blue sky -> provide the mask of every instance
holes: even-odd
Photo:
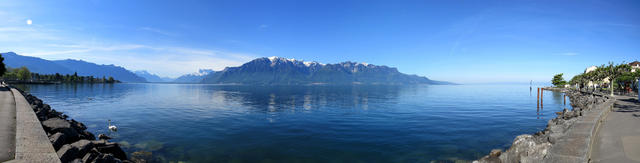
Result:
[[[0,0],[0,52],[13,51],[19,54],[51,59],[79,59],[102,64],[116,64],[132,70],[145,70],[163,76],[177,77],[182,74],[194,72],[201,68],[220,70],[227,66],[237,66],[256,57],[277,56],[329,63],[353,61],[396,67],[402,72],[424,76],[432,79],[466,83],[549,81],[554,73],[565,73],[567,78],[581,72],[588,66],[614,62],[640,60],[640,1],[423,1],[254,1],[235,0],[223,1],[139,1],[117,0],[63,1]]]

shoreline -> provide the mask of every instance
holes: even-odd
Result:
[[[549,120],[546,128],[533,134],[525,134],[517,136],[510,147],[504,151],[501,149],[493,149],[489,154],[474,161],[474,163],[529,162],[588,162],[590,159],[591,150],[595,135],[601,120],[608,112],[613,105],[615,98],[602,94],[558,88],[545,87],[544,90],[549,91],[558,91],[566,93],[570,100],[570,105],[574,108],[571,110],[565,109],[561,112],[556,112],[557,117]]]
[[[125,162],[131,162],[128,158],[126,153],[122,149],[118,143],[110,142],[101,135],[99,135],[97,141],[94,134],[86,130],[87,128],[83,123],[75,121],[74,119],[68,120],[68,116],[51,108],[51,107],[38,98],[17,88],[10,86],[19,92],[26,100],[35,114],[42,127],[61,162],[107,162],[112,163]]]

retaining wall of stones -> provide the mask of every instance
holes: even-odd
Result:
[[[591,140],[595,133],[596,127],[601,119],[611,107],[615,99],[605,95],[562,89],[546,89],[556,91],[563,91],[570,97],[570,101],[573,108],[572,110],[565,109],[561,112],[557,112],[557,117],[549,121],[545,129],[532,135],[526,134],[517,136],[513,142],[511,147],[505,151],[498,149],[492,150],[489,155],[483,157],[473,163],[504,163],[517,162],[526,163],[549,162],[588,162]]]

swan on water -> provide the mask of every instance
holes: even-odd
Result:
[[[109,118],[108,123],[108,129],[112,131],[117,131],[117,127],[115,125],[111,125],[111,121]]]

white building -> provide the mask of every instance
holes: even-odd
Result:
[[[599,67],[596,66],[591,66],[587,68],[586,68],[584,72],[585,74],[589,72],[594,71]]]
[[[631,72],[634,72],[638,69],[640,69],[640,63],[639,61],[635,61],[628,64],[632,67]]]
[[[587,67],[584,72],[584,74],[594,71],[599,67],[595,66],[589,66],[591,67]],[[598,85],[592,81],[589,81],[587,85],[587,87],[595,87]]]

